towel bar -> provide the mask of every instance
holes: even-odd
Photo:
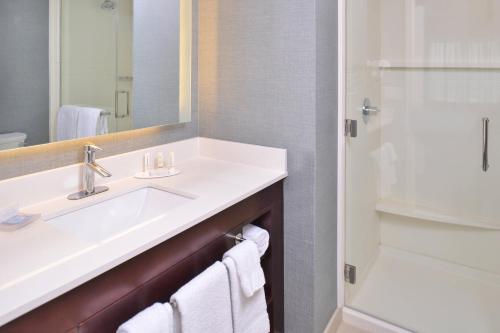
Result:
[[[234,240],[236,245],[246,240],[243,236],[242,233],[239,233],[235,235],[229,234],[224,235],[229,238]]]

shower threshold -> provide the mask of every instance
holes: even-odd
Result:
[[[381,246],[379,255],[372,266],[369,273],[354,296],[346,301],[348,306],[386,321],[419,333],[465,332],[485,333],[500,332],[500,276],[490,273],[432,258],[384,246]]]

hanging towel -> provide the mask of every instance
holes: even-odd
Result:
[[[260,289],[264,286],[265,282],[264,272],[263,271],[260,262],[260,258],[257,246],[253,241],[246,240],[227,251],[224,255],[224,259],[228,257],[233,259],[235,263],[240,281],[241,287],[246,297],[251,297]]]
[[[97,128],[97,135],[102,135],[107,134],[109,133],[108,124],[108,116],[103,113],[102,113],[99,118]]]
[[[253,241],[257,246],[261,258],[269,247],[269,239],[270,237],[268,232],[264,229],[251,224],[247,224],[249,225],[244,226],[242,232],[244,238]]]
[[[99,134],[98,130],[98,126],[100,122],[100,118],[105,116],[101,115],[104,111],[98,108],[84,107],[80,107],[77,130],[77,137],[82,138],[91,136],[95,136]]]
[[[231,305],[229,283],[228,275],[225,266],[221,262],[217,262],[211,266],[177,291],[170,300],[174,307],[174,316],[178,318],[179,326],[177,330],[183,333],[202,333],[206,332],[229,333],[233,333]]]
[[[117,333],[142,333],[146,332],[151,333],[174,333],[173,312],[170,304],[165,304],[155,303],[155,304],[145,309],[123,324],[118,328]]]
[[[65,140],[76,139],[77,137],[78,117],[79,118],[80,107],[72,105],[63,105],[59,110],[57,117],[57,141]]]
[[[230,283],[231,301],[234,331],[236,333],[266,333],[270,332],[270,323],[268,314],[264,288],[261,288],[250,297],[246,297],[242,290],[235,262],[232,258],[226,257],[223,261],[228,271],[229,279]]]

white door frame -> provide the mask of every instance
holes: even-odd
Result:
[[[345,290],[344,275],[345,253],[345,210],[346,172],[345,168],[346,154],[345,124],[346,102],[346,0],[339,0],[338,3],[338,154],[337,158],[338,162],[337,168],[338,172],[337,177],[337,244],[337,303],[339,308],[343,308],[345,304]]]
[[[49,97],[49,124],[50,142],[56,141],[57,115],[60,105],[60,82],[61,68],[60,45],[60,33],[61,29],[60,25],[61,5],[61,0],[50,0],[49,3]]]

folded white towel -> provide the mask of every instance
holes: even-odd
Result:
[[[119,327],[116,333],[142,333],[146,332],[151,333],[174,333],[173,314],[172,308],[170,304],[164,304],[156,303],[137,314]]]
[[[228,271],[230,284],[232,313],[234,330],[235,333],[266,333],[270,332],[270,323],[268,314],[264,288],[261,288],[250,297],[246,297],[243,292],[240,282],[235,262],[232,258],[228,257],[223,260],[223,261]]]
[[[261,258],[269,247],[269,241],[270,237],[268,231],[264,229],[251,224],[249,224],[245,226],[244,225],[242,233],[244,238],[252,241],[256,243]]]
[[[78,120],[77,133],[77,137],[80,138],[99,135],[98,128],[100,121],[101,117],[103,117],[102,113],[104,112],[102,109],[89,107],[80,107]]]
[[[80,107],[72,105],[62,105],[57,115],[57,141],[68,140],[77,138],[77,132],[78,122]]]
[[[180,324],[177,332],[188,333],[202,333],[206,332],[229,333],[233,333],[230,293],[228,276],[226,268],[221,262],[217,262],[211,266],[177,291],[170,300],[174,307],[174,316],[178,318]]]
[[[228,257],[233,259],[235,263],[240,281],[241,287],[246,297],[251,297],[260,289],[264,286],[265,282],[264,272],[263,271],[260,262],[260,258],[257,246],[253,241],[246,240],[232,248],[225,253],[223,257],[226,258]]]

